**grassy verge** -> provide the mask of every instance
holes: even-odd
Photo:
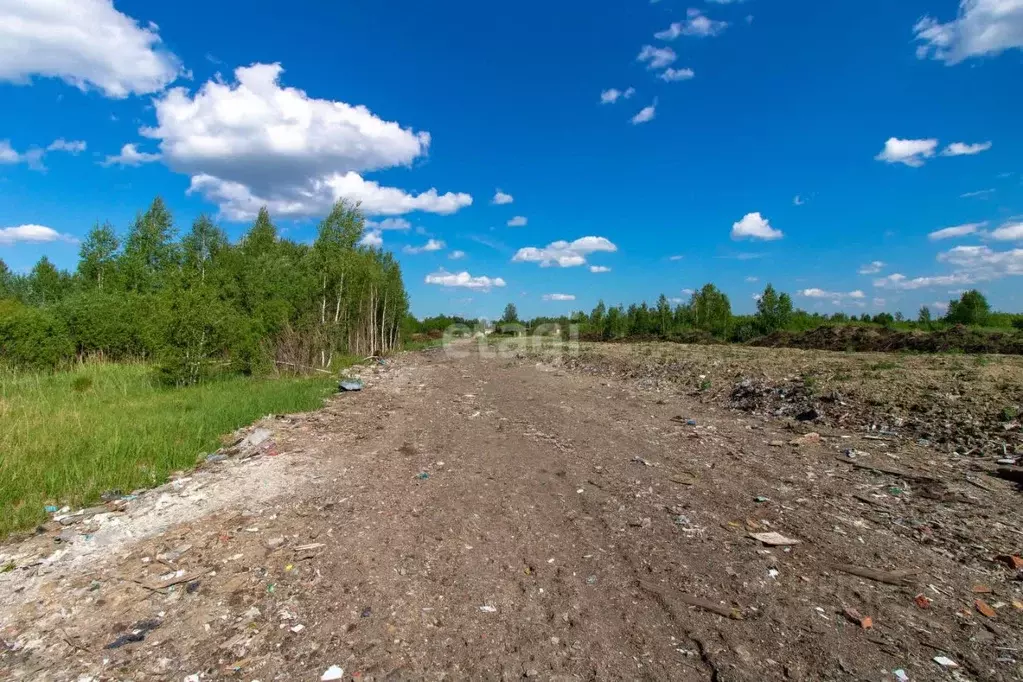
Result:
[[[114,364],[92,363],[54,374],[0,374],[0,537],[31,526],[46,518],[45,505],[88,505],[109,489],[126,491],[161,484],[170,472],[193,466],[199,454],[217,449],[220,436],[270,413],[284,413],[316,409],[335,386],[332,377],[263,379],[232,377],[189,388],[166,388],[156,382],[150,367],[140,364]]]

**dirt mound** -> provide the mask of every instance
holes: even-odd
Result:
[[[750,341],[753,346],[864,352],[892,352],[896,351],[985,353],[1023,355],[1023,334],[982,331],[959,325],[948,329],[930,332],[918,331],[906,331],[875,327],[849,325],[845,326],[823,326],[807,332],[793,332],[781,331]]]

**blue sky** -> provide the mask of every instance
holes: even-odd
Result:
[[[636,0],[493,3],[451,2],[151,2],[125,0],[0,0],[0,257],[14,270],[26,270],[44,253],[64,268],[75,267],[79,239],[95,221],[109,220],[122,233],[135,212],[161,194],[184,231],[199,212],[210,212],[236,238],[264,202],[289,239],[310,240],[329,203],[339,195],[362,200],[373,224],[365,239],[399,254],[415,313],[496,316],[510,300],[527,316],[591,309],[600,297],[609,303],[688,297],[685,292],[712,280],[730,295],[735,311],[752,311],[755,295],[768,280],[810,311],[916,311],[975,285],[1001,310],[1023,311],[1023,136],[1019,120],[1023,105],[1023,0],[835,0]]]

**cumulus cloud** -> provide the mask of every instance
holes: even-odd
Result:
[[[380,248],[383,244],[383,240],[381,231],[376,229],[371,229],[365,231],[358,243],[358,245],[375,248]]]
[[[586,236],[570,242],[562,240],[553,242],[542,248],[530,247],[521,248],[511,259],[516,262],[537,262],[543,267],[559,266],[564,267],[571,267],[585,265],[590,254],[598,252],[616,252],[618,247],[604,237]]]
[[[755,276],[747,276],[744,281],[748,283],[755,283],[759,281],[759,278]]]
[[[20,153],[12,147],[9,140],[0,140],[0,164],[12,164],[25,163],[31,170],[40,171],[47,170],[42,161],[45,154],[45,150],[38,148],[33,148],[23,153]]]
[[[628,100],[635,94],[635,90],[633,87],[629,87],[625,90],[620,92],[617,88],[612,88],[602,91],[600,97],[600,104],[613,104],[620,98]]]
[[[421,246],[414,247],[410,245],[403,246],[403,252],[409,254],[417,254],[442,250],[446,246],[444,241],[433,239],[429,239],[426,243]]]
[[[885,142],[884,149],[874,159],[891,164],[900,163],[912,167],[919,167],[923,165],[926,159],[933,157],[938,143],[937,139],[902,139],[892,137]]]
[[[793,200],[793,205],[798,206],[804,205],[806,203],[804,199],[799,195],[796,195]]]
[[[1023,222],[1017,222],[1004,225],[996,229],[990,233],[990,237],[997,240],[1008,241],[1023,240]]]
[[[87,143],[84,141],[73,140],[75,141],[67,141],[60,137],[59,139],[55,140],[47,147],[47,151],[60,151],[69,153],[73,155],[79,154],[87,149]]]
[[[977,223],[971,223],[939,229],[928,234],[930,240],[935,241],[959,237],[976,234],[980,228],[986,226],[987,222],[979,222]]]
[[[992,148],[992,142],[988,142],[968,144],[961,142],[955,142],[950,144],[943,149],[941,153],[942,156],[952,156],[975,155],[988,150]]]
[[[876,274],[880,272],[886,264],[881,261],[872,261],[872,262],[861,266],[857,272],[862,275]]]
[[[650,70],[662,69],[677,61],[677,54],[670,47],[659,48],[649,45],[644,45],[637,57],[637,61],[644,62]]]
[[[680,69],[668,68],[657,77],[667,82],[671,82],[687,80],[691,79],[695,76],[695,72],[691,69],[687,68]]]
[[[809,288],[797,291],[800,296],[809,298],[828,299],[839,301],[847,299],[858,300],[864,299],[866,296],[864,292],[860,290],[856,290],[848,292],[844,292],[830,291],[818,288]]]
[[[576,299],[575,295],[558,293],[551,294],[544,294],[542,298],[546,301],[573,301]]]
[[[938,256],[938,260],[955,266],[959,271],[956,275],[963,275],[973,281],[979,281],[996,279],[1006,276],[1014,276],[1023,275],[1023,248],[1018,248],[1006,251],[996,251],[986,246],[958,246]],[[969,283],[969,280],[964,279],[960,283]],[[956,284],[960,282],[942,282],[950,284]]]
[[[515,216],[507,221],[507,226],[512,227],[519,227],[526,226],[528,221],[526,217],[522,216]]]
[[[656,99],[654,103],[642,109],[631,118],[631,123],[635,125],[651,121],[655,118],[656,110]]]
[[[377,230],[396,230],[405,231],[409,230],[412,226],[410,222],[403,218],[386,218],[380,221],[365,220],[365,227]]]
[[[1009,49],[1023,48],[1023,0],[960,0],[957,18],[944,24],[930,16],[922,17],[914,27],[915,38],[920,44],[916,52],[918,59],[932,58],[953,65],[970,58],[997,54]]]
[[[221,213],[233,220],[251,219],[264,203],[277,215],[299,217],[325,213],[336,200],[343,198],[362,202],[362,210],[369,215],[398,215],[414,211],[450,214],[472,203],[472,197],[465,193],[440,193],[434,188],[415,194],[364,179],[361,173],[407,165],[428,152],[431,136],[380,118],[365,107],[338,101],[310,98],[303,90],[280,86],[281,64],[256,64],[236,69],[233,84],[217,79],[206,82],[193,96],[184,88],[173,88],[154,100],[157,124],[140,131],[146,136],[159,141],[164,162],[172,169],[191,176],[191,190],[220,205]]]
[[[713,20],[705,16],[699,9],[689,8],[687,12],[686,21],[674,22],[666,29],[655,33],[654,37],[660,40],[674,40],[681,36],[708,37],[719,35],[729,24],[724,21]]]
[[[425,277],[425,283],[448,287],[455,287],[481,291],[488,291],[492,288],[506,286],[506,282],[501,277],[493,278],[485,276],[472,276],[469,272],[465,271],[458,273],[450,273],[442,269],[437,272],[429,274]]]
[[[590,265],[589,269],[591,273],[605,273],[611,271],[611,267],[604,266]]]
[[[124,167],[137,167],[143,164],[154,162],[160,159],[160,154],[154,153],[140,152],[134,144],[129,143],[124,145],[118,155],[109,155],[99,164],[106,167],[117,165]]]
[[[141,26],[136,20],[116,10],[110,0],[0,0],[0,80],[22,84],[30,82],[33,76],[57,78],[82,90],[94,88],[112,99],[161,91],[183,73],[180,60],[163,47],[156,25]]]
[[[466,253],[461,250],[454,250],[448,255],[449,259],[456,260],[462,259],[466,257]]]
[[[883,278],[874,280],[873,286],[880,288],[899,290],[913,290],[935,286],[943,286],[969,284],[975,280],[968,273],[962,272],[945,275],[927,276],[916,277],[911,279],[900,273],[894,273]]]
[[[12,245],[18,243],[41,243],[59,241],[74,243],[78,241],[74,236],[61,233],[49,227],[35,224],[26,224],[18,226],[0,228],[0,245]]]
[[[679,292],[683,294],[683,295],[690,296],[695,293],[695,290],[690,288],[684,288]]]
[[[492,203],[496,205],[502,205],[511,204],[514,200],[513,196],[507,193],[503,192],[499,189],[497,189],[493,198]]]
[[[767,240],[774,240],[783,238],[783,232],[771,227],[768,220],[762,216],[759,212],[753,212],[745,215],[740,221],[733,223],[731,234],[732,239],[738,240],[745,238]]]

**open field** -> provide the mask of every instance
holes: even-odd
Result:
[[[219,437],[266,414],[315,409],[334,386],[332,380],[292,378],[261,381],[236,377],[188,388],[166,388],[155,382],[153,368],[142,364],[88,363],[69,371],[50,374],[0,374],[0,538],[17,529],[29,528],[48,517],[44,506],[87,505],[98,501],[104,492],[116,490],[125,492],[162,483],[170,472],[194,466],[199,454],[219,448]]]
[[[1014,358],[866,355],[752,348],[621,345],[586,346],[576,357],[551,352],[495,352],[458,357],[436,350],[404,355],[385,365],[362,369],[366,390],[336,396],[320,411],[265,420],[279,454],[213,464],[112,511],[65,526],[51,521],[38,536],[0,547],[0,666],[11,679],[77,680],[81,675],[114,679],[318,679],[331,665],[344,669],[343,679],[455,679],[896,680],[899,669],[911,680],[1011,680],[1023,677],[1023,585],[1013,561],[1023,566],[1023,511],[1016,485],[990,474],[996,458],[1019,448],[1019,426],[998,414],[1021,400],[1021,363]]]

